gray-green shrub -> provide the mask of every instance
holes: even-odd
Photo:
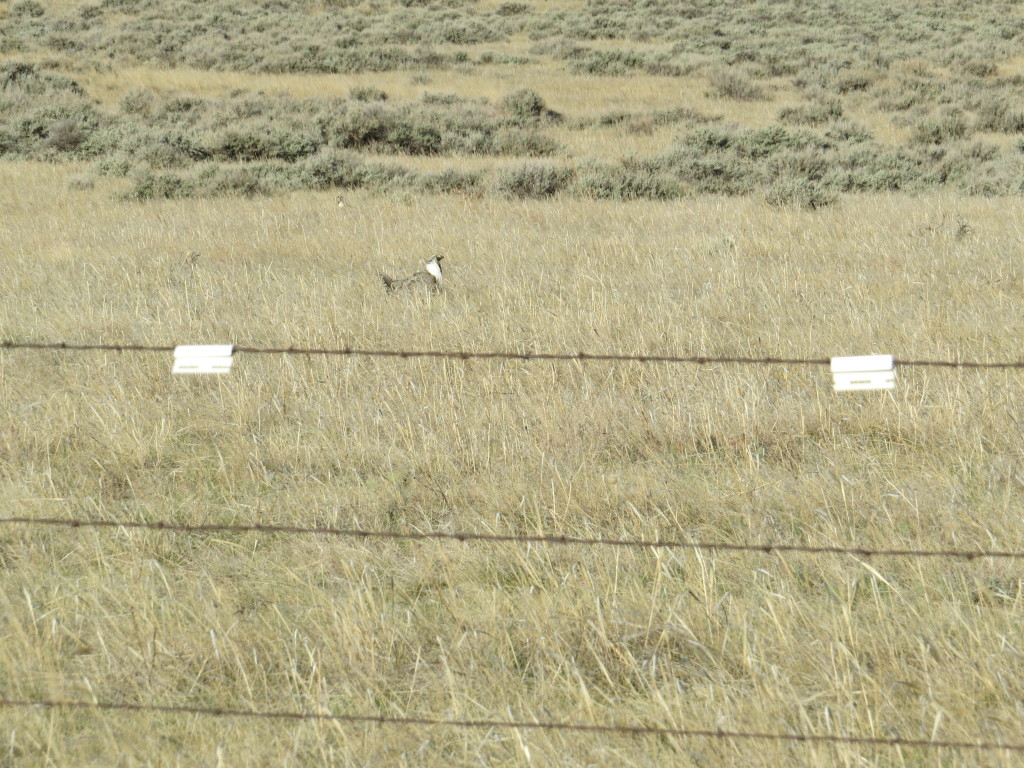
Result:
[[[546,164],[520,164],[498,172],[495,189],[500,193],[511,197],[524,198],[532,198],[549,197],[566,188],[574,176],[572,169]]]

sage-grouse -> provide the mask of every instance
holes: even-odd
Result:
[[[425,263],[425,270],[416,271],[412,276],[400,278],[392,278],[382,272],[380,276],[388,293],[392,293],[400,291],[419,290],[423,289],[438,292],[442,287],[442,272],[440,263],[444,256],[435,256],[429,261]]]

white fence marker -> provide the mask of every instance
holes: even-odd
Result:
[[[229,373],[232,364],[233,344],[222,344],[220,345],[180,345],[175,347],[174,354],[173,374]]]
[[[895,387],[895,378],[893,358],[892,354],[879,354],[859,356],[831,358],[831,369],[833,374],[835,391],[878,389],[891,389]]]

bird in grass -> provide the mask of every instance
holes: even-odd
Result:
[[[408,277],[394,278],[380,272],[380,277],[387,292],[392,293],[403,291],[420,290],[429,290],[438,293],[442,287],[442,271],[440,263],[444,256],[435,256],[426,263],[424,270],[420,270]]]

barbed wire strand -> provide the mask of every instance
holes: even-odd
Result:
[[[880,737],[733,731],[718,729],[693,729],[613,724],[582,724],[553,722],[447,719],[420,717],[390,717],[382,715],[350,715],[285,711],[267,711],[175,705],[156,705],[58,700],[16,700],[0,698],[0,707],[92,709],[104,711],[140,712],[247,718],[330,721],[360,724],[494,729],[501,728],[643,735],[781,741],[815,743],[960,749],[1024,751],[1024,744],[1008,743],[929,740],[897,737]]]
[[[635,355],[608,353],[565,353],[493,351],[401,350],[363,349],[347,347],[334,349],[289,347],[283,348],[267,348],[235,346],[234,353],[263,354],[413,358],[536,360],[599,362],[680,363],[701,365],[716,364],[773,365],[830,365],[832,358],[801,358],[720,356]],[[158,352],[164,353],[173,351],[176,345],[99,344],[76,344],[61,342],[46,343],[3,340],[0,345],[4,349],[71,351]],[[1024,361],[1011,361],[995,362],[894,359],[893,366],[910,367],[937,367],[979,369],[1024,369]]]
[[[460,532],[395,532],[321,526],[304,526],[253,524],[193,524],[120,520],[94,520],[86,519],[18,517],[0,518],[0,525],[9,524],[69,527],[74,528],[126,528],[188,533],[219,532],[324,535],[352,538],[406,540],[451,540],[466,542],[514,543],[640,548],[689,549],[760,552],[765,554],[793,552],[798,553],[851,555],[863,557],[935,557],[958,558],[971,560],[981,558],[1024,559],[1024,551],[933,549],[877,549],[857,547],[762,543],[745,543],[599,538],[544,534],[525,535]]]

